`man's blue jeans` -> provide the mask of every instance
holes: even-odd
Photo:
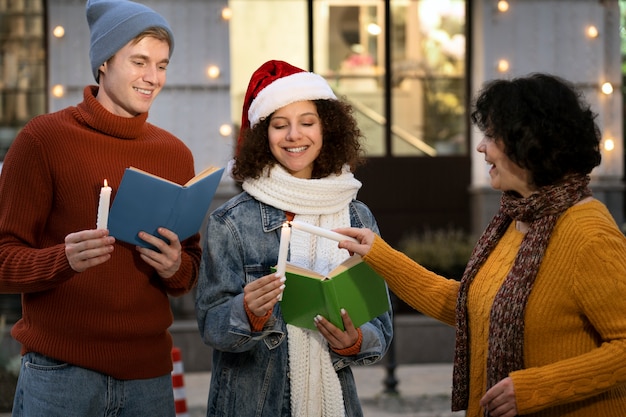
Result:
[[[68,364],[36,353],[27,353],[23,358],[13,406],[13,417],[168,417],[175,417],[175,411],[171,375],[141,380],[118,380],[100,373]]]

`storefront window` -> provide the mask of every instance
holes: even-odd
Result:
[[[393,122],[402,134],[397,134],[392,143],[392,153],[397,156],[426,154],[432,156],[463,155],[467,153],[465,125],[465,1],[420,0],[416,1],[392,1],[392,70]]]
[[[309,65],[308,20],[307,0],[229,0],[228,5],[232,12],[233,17],[229,25],[230,29],[231,87],[231,111],[235,125],[239,124],[244,97],[251,76],[258,67],[268,60],[283,60],[303,69],[308,69]]]
[[[348,99],[356,110],[355,114],[366,139],[365,146],[368,156],[377,156],[385,153],[384,76],[385,67],[384,48],[384,2],[377,0],[315,0],[314,21],[315,69],[325,76],[338,94]]]
[[[7,150],[20,129],[33,117],[45,112],[45,61],[44,32],[44,11],[43,0],[0,0],[0,162],[4,157]]]
[[[284,59],[304,68],[311,64],[314,71],[325,76],[338,95],[345,97],[353,104],[359,125],[365,136],[365,148],[369,157],[386,156],[400,157],[417,156],[467,155],[465,80],[465,0],[388,0],[389,8],[384,0],[257,0],[230,0],[229,4],[237,18],[231,24],[231,52],[233,113],[238,121],[241,101],[250,75],[265,59]],[[272,23],[258,37],[258,28],[248,23],[252,20]],[[389,42],[385,38],[386,10],[390,12]],[[308,6],[312,6],[312,31],[308,32]],[[385,74],[389,69],[391,81],[390,90],[386,91]],[[391,100],[391,115],[386,114],[386,96]],[[386,63],[386,45],[390,46],[390,63]],[[386,137],[387,122],[391,128],[391,140]]]
[[[383,1],[319,0],[315,3],[315,68],[326,76],[338,92],[348,98],[357,110],[360,125],[366,134],[368,156],[424,156],[463,155],[467,153],[465,123],[465,0],[391,0],[391,26],[390,30],[391,60],[390,64],[392,112],[390,120],[392,136],[389,150],[384,137],[384,126],[387,121],[384,111],[385,42],[384,38],[385,10]]]

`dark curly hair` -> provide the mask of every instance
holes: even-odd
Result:
[[[323,142],[321,151],[314,163],[312,178],[323,178],[332,174],[340,174],[344,165],[348,163],[352,172],[364,162],[364,155],[360,140],[363,136],[353,115],[353,108],[349,103],[339,100],[313,100],[321,121]],[[243,132],[243,140],[236,156],[232,172],[233,179],[240,182],[250,178],[259,178],[266,166],[274,166],[277,162],[270,150],[268,133],[269,121],[272,115],[260,120],[254,127]]]
[[[583,98],[582,94],[569,82],[556,76],[548,74],[535,73],[528,76],[509,80],[495,80],[487,83],[475,101],[474,108],[470,116],[471,120],[486,136],[503,143],[505,154],[515,163],[530,172],[533,184],[539,187],[557,183],[569,174],[577,174],[588,175],[601,161],[600,145],[601,135],[600,130],[595,120],[597,116]]]

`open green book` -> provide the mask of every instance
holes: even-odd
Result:
[[[319,314],[327,319],[340,329],[344,329],[340,309],[346,309],[356,328],[391,309],[390,308],[389,297],[385,282],[374,270],[361,260],[360,256],[355,254],[325,276],[310,270],[287,263],[285,289],[280,303],[283,319],[288,323],[296,326],[315,330],[314,317]]]

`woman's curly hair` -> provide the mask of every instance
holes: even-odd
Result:
[[[509,80],[497,80],[489,82],[480,93],[475,101],[474,108],[470,116],[472,122],[487,136],[504,144],[504,152],[514,162],[531,173],[531,181],[537,186],[551,185],[557,183],[569,174],[577,174],[588,175],[601,161],[600,145],[601,135],[600,130],[595,120],[597,116],[583,99],[582,94],[569,82],[554,75],[535,73],[528,76]]]
[[[361,143],[362,134],[353,115],[353,108],[349,103],[339,100],[323,100],[313,100],[318,112],[322,127],[323,144],[319,155],[314,162],[312,178],[323,178],[332,174],[340,174],[344,165],[348,163],[352,172],[364,162],[364,155]],[[235,180],[240,182],[250,178],[259,178],[266,167],[271,167],[278,163],[270,150],[268,132],[269,122],[271,115],[262,119],[252,128],[242,132],[243,137],[241,145],[235,158],[232,175]]]

